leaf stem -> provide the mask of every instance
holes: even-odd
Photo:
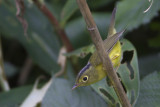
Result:
[[[100,34],[96,25],[93,18],[89,8],[86,2],[86,0],[77,0],[78,5],[81,12],[86,22],[88,30],[89,30],[92,40],[95,46],[99,56],[107,73],[109,78],[110,78],[112,84],[121,103],[123,107],[131,107],[131,106],[122,86],[116,73],[114,70],[112,63],[109,57],[107,52],[105,52],[105,48],[104,48],[102,39],[101,38]]]
[[[9,85],[4,72],[4,68],[3,59],[2,50],[1,41],[1,37],[0,39],[0,85],[3,91],[9,91],[10,89]]]
[[[25,18],[24,17],[25,8],[24,5],[24,1],[22,0],[15,0],[17,10],[16,15],[18,20],[19,20],[23,27],[24,31],[24,35],[27,36],[28,23],[27,22]]]
[[[51,23],[55,29],[56,33],[60,36],[60,38],[62,41],[68,52],[72,51],[73,49],[73,48],[65,32],[63,28],[62,29],[59,23],[52,13],[50,11],[45,5],[45,4],[40,3],[39,0],[33,0],[33,1],[36,5],[41,11],[44,15],[45,13],[45,15]]]
[[[18,85],[23,85],[26,81],[29,75],[29,74],[31,71],[33,64],[32,59],[28,56],[25,61],[20,74],[19,77],[18,81]]]

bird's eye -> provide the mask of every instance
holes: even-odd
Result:
[[[84,76],[83,78],[83,82],[86,82],[88,80],[88,76]]]

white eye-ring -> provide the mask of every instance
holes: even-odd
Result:
[[[88,76],[84,76],[83,78],[83,82],[86,82],[88,80]]]

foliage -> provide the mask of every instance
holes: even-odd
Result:
[[[16,107],[20,105],[23,101],[27,95],[28,95],[31,90],[32,87],[30,86],[24,86],[26,87],[21,87],[14,89],[12,89],[12,90],[8,92],[4,92],[0,94],[0,99],[1,99],[0,103],[1,107],[12,107],[10,106],[14,107],[12,106]]]
[[[100,107],[98,106],[105,107],[106,107],[106,103],[98,96],[93,91],[90,87],[77,89],[72,91],[71,88],[73,86],[73,82],[67,81],[69,80],[61,79],[54,79],[53,78],[52,83],[45,96],[42,102],[42,107],[49,107],[51,105],[57,107],[61,106],[62,107],[76,107],[80,105],[81,106],[86,107],[90,106],[95,107]],[[55,100],[52,100],[53,99]]]
[[[159,93],[160,85],[159,86],[160,78],[160,73],[155,71],[154,73],[153,71],[153,73],[146,76],[141,82],[140,96],[139,97],[137,102],[136,107],[142,107],[146,106],[144,107],[159,106],[160,104],[159,100],[160,98],[160,97],[158,93]]]
[[[123,40],[122,43],[123,44],[122,47],[123,59],[119,68],[118,71],[117,71],[120,77],[124,87],[127,93],[127,95],[132,105],[134,105],[139,94],[139,74],[137,58],[136,51],[133,46],[129,41],[125,40]],[[108,83],[109,80],[105,79],[104,80],[94,84],[92,86],[96,92],[97,91],[106,101],[106,102],[113,106],[120,105],[121,105],[119,100],[112,86],[111,87]],[[129,58],[126,58],[127,56],[126,57],[127,53]]]
[[[92,107],[115,106],[119,106],[119,101],[107,77],[99,82],[87,87],[81,87],[72,91],[71,89],[75,79],[75,74],[79,71],[82,66],[86,64],[89,56],[95,49],[90,38],[85,22],[80,13],[77,5],[76,0],[48,0],[44,1],[46,6],[50,10],[66,33],[75,50],[69,53],[64,53],[64,55],[68,57],[65,69],[66,73],[60,78],[55,78],[54,75],[62,68],[57,62],[60,50],[62,46],[62,42],[57,33],[55,32],[56,28],[52,26],[52,25],[48,19],[36,6],[31,0],[24,1],[25,9],[24,17],[28,23],[27,37],[24,35],[23,28],[16,16],[16,6],[14,0],[4,0],[0,2],[0,31],[2,38],[2,45],[4,53],[4,66],[6,75],[11,86],[11,90],[8,92],[2,92],[0,89],[0,106],[4,107],[17,106],[21,105],[28,96],[34,82],[41,74],[52,79],[52,83],[48,89],[42,101],[37,104],[46,107],[54,106],[55,107],[76,107],[80,105],[85,107],[92,106]],[[142,13],[149,5],[148,0],[124,0],[120,1],[102,0],[87,0],[98,28],[103,39],[107,38],[106,37],[111,15],[111,11],[114,5],[117,7],[116,22],[116,27],[117,31],[121,31],[126,28],[125,37],[130,39],[131,43],[127,39],[121,40],[122,44],[123,56],[121,64],[117,72],[126,91],[131,104],[136,107],[149,106],[147,107],[159,105],[159,99],[158,92],[160,91],[159,82],[159,56],[158,52],[159,45],[160,31],[159,26],[160,22],[156,18],[160,9],[160,0],[154,0],[152,7],[147,13]],[[33,67],[26,83],[21,87],[16,84],[18,80],[17,78],[21,72],[24,62],[18,54],[18,51],[14,47],[11,52],[5,47],[11,47],[9,42],[7,40],[19,42],[17,43],[24,48],[18,50],[25,50],[25,51],[29,57],[33,60]],[[136,46],[138,45],[133,46],[132,42],[136,37],[137,42],[133,42],[138,44],[145,41],[146,45]],[[137,53],[141,53],[142,49],[148,47],[144,56],[143,54],[137,58]],[[15,62],[9,59],[7,55],[11,55],[13,51],[15,51],[12,59],[16,60]],[[145,29],[152,33],[146,33]],[[22,63],[19,66],[16,62]],[[139,29],[135,34],[135,29]],[[134,35],[134,37],[129,37],[130,35]]]

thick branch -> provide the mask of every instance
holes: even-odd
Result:
[[[52,14],[49,10],[45,5],[40,3],[39,0],[33,0],[33,1],[41,11],[44,15],[45,13],[45,15],[49,20],[52,24],[55,29],[56,33],[60,36],[60,38],[62,41],[64,45],[65,46],[66,46],[68,52],[69,52],[73,50],[73,48],[64,30],[65,29],[62,29],[58,21],[57,20]]]
[[[97,51],[98,51],[99,56],[108,75],[108,76],[110,79],[114,88],[121,103],[123,107],[131,107],[131,104],[130,104],[128,99],[120,82],[116,73],[113,68],[113,66],[110,59],[107,52],[107,54],[106,54],[100,34],[96,25],[94,21],[89,8],[86,2],[86,0],[77,0],[77,2],[79,6],[81,12],[85,20],[89,31],[93,42],[95,46]]]

